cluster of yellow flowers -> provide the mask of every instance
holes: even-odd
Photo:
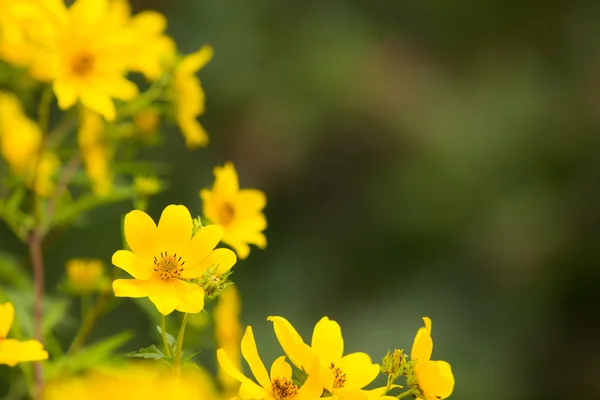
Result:
[[[147,163],[136,164],[135,151],[139,146],[156,145],[160,122],[174,119],[182,132],[189,149],[208,145],[208,136],[197,119],[205,110],[205,95],[196,73],[213,58],[213,49],[206,45],[191,55],[179,55],[174,40],[165,34],[166,18],[157,12],[147,11],[133,15],[127,0],[75,0],[68,6],[61,0],[0,0],[0,203],[0,218],[29,249],[33,277],[21,270],[22,263],[9,264],[21,281],[15,279],[13,291],[0,289],[0,363],[12,366],[29,361],[38,361],[32,371],[23,367],[22,378],[29,390],[22,395],[48,399],[70,398],[157,399],[167,398],[296,400],[327,398],[359,400],[412,397],[430,400],[448,398],[454,389],[454,378],[448,362],[430,360],[433,346],[429,317],[418,331],[409,357],[397,349],[384,356],[380,366],[362,351],[344,355],[344,342],[339,324],[325,316],[317,323],[309,346],[290,323],[281,316],[267,317],[285,354],[276,359],[268,372],[258,353],[252,327],[241,328],[241,297],[229,278],[236,261],[248,258],[252,247],[266,248],[266,195],[258,189],[240,189],[237,171],[231,162],[215,167],[212,187],[199,190],[200,207],[191,211],[184,205],[167,205],[156,223],[147,212],[149,199],[165,188]],[[56,295],[45,295],[43,243],[50,232],[58,234],[86,212],[109,202],[132,200],[135,209],[123,217],[124,248],[112,254],[113,274],[107,274],[102,259],[72,259],[66,263],[66,278]],[[96,345],[85,345],[91,331],[110,306],[117,305],[116,297],[147,298],[145,309],[158,316],[161,342],[128,354],[131,361],[114,363],[121,337],[110,338]],[[194,353],[184,355],[184,334],[189,319],[191,325],[203,325],[193,318],[208,308],[212,318],[219,370],[216,377],[191,361]],[[55,334],[73,296],[81,301],[81,325],[66,351]],[[167,316],[173,314],[181,323],[177,337],[168,333]],[[386,386],[367,389],[381,373],[388,378]],[[393,396],[390,392],[403,388],[395,382],[401,376],[406,377],[407,390]],[[257,381],[242,373],[242,357]],[[18,324],[14,324],[15,304],[19,313]],[[12,325],[14,338],[7,338]],[[33,303],[34,313],[26,311]]]

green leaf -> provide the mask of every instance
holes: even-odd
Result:
[[[185,356],[184,363],[185,363],[189,362],[193,357],[201,353],[202,353],[202,351],[198,351],[194,353],[186,357]]]
[[[172,347],[175,346],[176,342],[176,338],[167,332],[166,333],[167,341],[168,345]],[[162,339],[162,330],[161,326],[156,326],[157,329]]]
[[[151,345],[151,346],[126,354],[127,357],[132,357],[150,359],[154,359],[158,360],[167,358],[167,356],[158,349],[155,345]]]
[[[21,267],[16,257],[13,256],[7,253],[0,253],[0,282],[6,283],[18,288],[29,290],[32,286],[32,282],[30,274]]]
[[[113,336],[83,348],[75,354],[65,356],[52,363],[48,363],[46,370],[47,378],[51,379],[63,374],[68,375],[72,375],[94,366],[104,365],[110,362],[115,361],[121,358],[115,357],[114,352],[133,337],[133,333],[129,331],[125,331]]]

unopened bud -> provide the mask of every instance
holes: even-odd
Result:
[[[395,349],[392,353],[388,350],[387,355],[383,357],[381,365],[381,372],[388,375],[392,375],[396,377],[403,375],[406,364],[406,358],[402,350]]]

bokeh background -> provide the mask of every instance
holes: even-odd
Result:
[[[451,361],[456,378],[455,399],[506,399],[600,398],[600,343],[596,329],[600,291],[600,1],[408,1],[368,2],[360,0],[283,2],[264,1],[134,0],[135,9],[157,9],[168,16],[169,30],[185,53],[207,42],[215,47],[215,58],[200,74],[207,96],[207,113],[201,120],[212,138],[209,148],[188,152],[178,131],[165,132],[167,147],[147,150],[142,157],[170,164],[171,189],[152,200],[150,214],[156,219],[166,204],[181,203],[200,214],[198,191],[212,183],[212,167],[231,159],[237,166],[242,186],[259,188],[267,192],[268,250],[253,250],[248,260],[237,263],[233,277],[243,297],[243,323],[254,326],[261,355],[269,362],[280,353],[267,315],[286,315],[307,339],[314,324],[325,314],[341,323],[348,351],[368,351],[377,362],[389,347],[409,348],[424,315],[433,318],[434,358]],[[132,204],[118,204],[90,214],[86,226],[78,227],[48,243],[49,290],[62,279],[64,262],[71,257],[102,257],[109,265],[111,254],[121,246],[120,219]],[[134,350],[156,340],[156,332],[142,309],[128,299],[103,319],[92,339],[127,328],[137,335],[124,350]],[[2,249],[26,253],[2,226],[0,236]],[[208,347],[199,358],[212,366],[214,353]],[[198,329],[197,338],[208,337]]]

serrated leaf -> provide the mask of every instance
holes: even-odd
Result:
[[[154,359],[158,360],[167,358],[165,354],[160,351],[154,344],[145,348],[126,354],[127,357],[143,358],[148,359]]]
[[[166,331],[166,336],[168,345],[172,347],[175,346],[176,342],[176,341],[175,337],[170,334],[167,332]],[[156,326],[156,327],[158,331],[162,338],[162,330],[161,326]]]

